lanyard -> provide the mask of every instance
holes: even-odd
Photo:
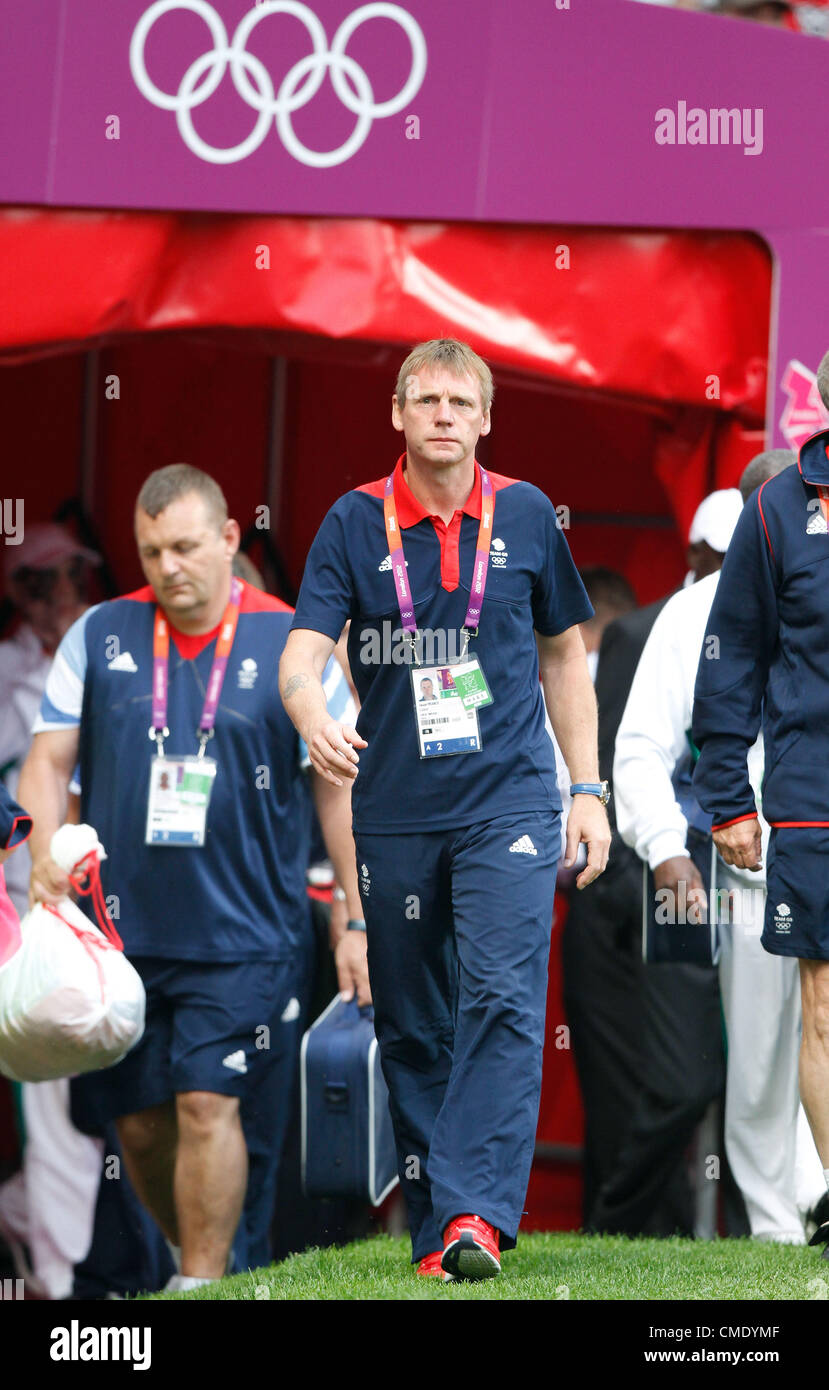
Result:
[[[231,583],[230,600],[224,614],[216,644],[215,652],[197,732],[200,746],[198,756],[203,758],[206,743],[213,735],[217,710],[229,655],[234,641],[241,601],[241,583],[233,576]],[[169,640],[169,626],[161,608],[156,607],[153,640],[152,724],[148,736],[157,742],[159,756],[163,756],[163,739],[169,737],[169,729],[166,724],[168,688]]]
[[[485,590],[490,556],[494,510],[494,491],[489,474],[476,462],[481,478],[481,511],[469,603],[462,631],[466,640],[464,654],[470,637],[477,636]],[[414,650],[418,634],[403,548],[402,533],[397,516],[394,497],[394,471],[386,481],[384,495],[384,518],[390,557],[402,627]]]

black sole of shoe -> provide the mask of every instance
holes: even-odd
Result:
[[[477,1243],[470,1232],[463,1232],[460,1237],[444,1250],[441,1263],[443,1269],[457,1280],[480,1280],[494,1277],[500,1273],[500,1264],[493,1255]]]

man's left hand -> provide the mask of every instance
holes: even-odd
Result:
[[[362,931],[354,930],[346,930],[336,946],[334,955],[339,987],[344,999],[349,1000],[353,998],[356,990],[357,1002],[360,1006],[369,1005],[372,1001],[368,975],[366,934]]]
[[[711,832],[717,850],[726,864],[754,872],[758,872],[762,867],[762,837],[759,818],[744,818],[733,824]]]
[[[575,861],[579,844],[583,842],[587,845],[588,853],[587,865],[576,879],[576,887],[580,890],[592,883],[606,868],[611,840],[611,833],[605,808],[597,796],[587,793],[577,793],[573,798],[568,820],[564,865],[569,868]]]

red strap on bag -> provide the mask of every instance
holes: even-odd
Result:
[[[101,938],[100,934],[91,927],[87,929],[81,928],[64,917],[57,907],[51,904],[43,904],[44,908],[61,920],[73,933],[95,964],[100,986],[102,1003],[106,1003],[105,981],[100,961],[99,953],[101,949],[120,949],[107,937]]]
[[[102,1003],[106,1002],[105,982],[99,955],[100,949],[114,949],[123,952],[123,942],[109,915],[104,898],[100,877],[100,863],[96,850],[92,851],[75,864],[69,878],[71,885],[80,896],[91,896],[100,932],[95,931],[93,927],[83,928],[70,921],[52,904],[41,904],[71,930],[95,964],[100,986]]]
[[[91,896],[97,921],[108,942],[118,950],[123,951],[123,942],[108,913],[100,880],[100,863],[97,852],[93,850],[75,865],[69,876],[73,888],[82,896]],[[83,881],[86,877],[88,884],[84,888]]]

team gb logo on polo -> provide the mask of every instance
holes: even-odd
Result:
[[[179,132],[187,148],[200,159],[216,164],[231,164],[245,159],[263,144],[274,121],[284,148],[296,161],[313,168],[329,168],[346,162],[363,146],[375,121],[401,112],[421,88],[427,67],[427,48],[423,31],[413,16],[396,3],[367,3],[352,12],[339,26],[329,47],[324,27],[315,12],[299,0],[262,0],[242,18],[230,41],[220,14],[205,0],[156,0],[141,17],[131,37],[129,59],[133,78],[142,95],[157,108],[175,112]],[[205,21],[214,46],[193,59],[175,92],[162,91],[150,78],[144,56],[149,32],[162,16],[177,10],[192,11]],[[375,101],[372,81],[362,66],[345,51],[356,30],[372,19],[391,19],[403,30],[411,49],[410,75],[397,93],[385,101]],[[235,91],[257,115],[252,132],[238,144],[223,149],[209,144],[196,133],[192,111],[213,96],[229,68]],[[328,74],[339,101],[358,118],[352,133],[340,147],[327,151],[311,150],[300,141],[292,125],[292,114],[312,101]],[[307,31],[313,51],[288,68],[275,91],[274,80],[261,60],[245,49],[253,30],[267,17],[283,15],[299,20]]]

